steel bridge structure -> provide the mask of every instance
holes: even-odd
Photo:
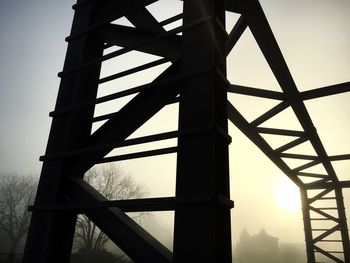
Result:
[[[41,157],[43,165],[35,203],[30,208],[32,215],[23,262],[69,262],[71,254],[77,215],[82,212],[90,219],[135,262],[232,262],[231,222],[230,215],[234,203],[230,199],[228,149],[231,139],[228,133],[229,120],[243,133],[287,176],[300,188],[308,263],[320,262],[317,255],[323,255],[329,262],[350,263],[350,244],[342,189],[350,186],[350,181],[340,181],[331,162],[350,159],[350,154],[328,156],[306,107],[304,101],[350,91],[350,82],[299,92],[258,0],[186,0],[182,2],[183,10],[159,22],[146,7],[158,0],[78,0],[73,7],[75,11],[71,34],[67,37],[68,47],[63,71],[58,74],[61,79],[55,110],[49,114],[53,119],[45,155]],[[97,164],[165,154],[176,153],[176,195],[170,197],[123,200],[109,200],[83,180],[84,173]],[[282,90],[278,91],[235,85],[228,80],[226,59],[245,30],[250,30]],[[141,211],[175,211],[173,252],[168,249],[124,213]],[[178,130],[131,138],[132,134],[163,108],[171,104],[178,104]],[[227,98],[228,92],[272,100],[277,104],[252,121],[248,121]],[[98,96],[100,85],[155,68],[160,65],[167,65],[153,81],[134,87],[129,87],[104,96]],[[101,67],[109,60],[126,55],[133,51],[154,55],[157,59],[100,78]],[[109,154],[117,148],[159,141],[176,138],[176,146],[116,155]],[[287,109],[292,110],[301,126],[300,130],[270,127],[265,123]],[[100,115],[95,115],[95,106],[122,99],[128,96],[133,97],[119,109]],[[265,138],[265,134],[291,139],[287,143],[275,149]],[[235,13],[239,18],[231,30],[226,31],[225,18],[226,13]],[[289,151],[304,143],[310,143],[315,154]],[[298,167],[291,167],[286,160],[301,160],[305,163]],[[320,166],[325,172],[309,172],[309,168]],[[126,19],[130,25],[114,23],[119,19]],[[98,129],[92,131],[93,123],[102,123]],[[336,244],[337,250],[329,250],[329,243]],[[166,29],[173,22],[177,26]]]

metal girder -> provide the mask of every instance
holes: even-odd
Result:
[[[216,259],[222,262],[231,262],[230,210],[233,206],[229,198],[227,146],[230,141],[227,131],[227,118],[225,113],[226,89],[224,80],[212,66],[213,62],[223,74],[225,70],[225,49],[227,34],[224,28],[224,8],[223,1],[203,0],[205,9],[197,9],[196,1],[186,2],[185,6],[190,7],[184,14],[184,26],[172,32],[166,32],[162,26],[183,17],[178,15],[159,23],[143,5],[154,1],[134,1],[120,3],[120,10],[115,1],[100,1],[97,8],[89,10],[90,19],[85,27],[73,28],[71,36],[67,38],[70,46],[87,36],[95,38],[103,45],[100,54],[89,54],[89,59],[65,67],[63,72],[59,74],[62,83],[73,76],[80,76],[81,72],[95,68],[100,68],[102,62],[133,50],[155,54],[164,57],[161,61],[172,60],[173,64],[152,82],[138,87],[97,98],[96,93],[91,97],[57,108],[50,114],[55,120],[67,118],[88,108],[93,109],[96,105],[132,94],[137,95],[117,112],[95,117],[90,113],[90,120],[82,119],[88,123],[89,131],[94,120],[108,120],[93,133],[81,138],[73,145],[56,149],[43,156],[44,166],[49,163],[65,162],[64,170],[57,170],[57,176],[60,180],[59,194],[64,199],[53,199],[51,204],[36,202],[32,208],[34,214],[44,216],[48,214],[72,214],[71,227],[75,220],[77,212],[82,211],[95,223],[132,258],[139,262],[172,262],[172,254],[118,209],[104,206],[107,200],[82,181],[83,173],[97,163],[133,158],[177,150],[183,153],[190,143],[189,138],[204,138],[205,147],[197,150],[208,158],[213,154],[217,156],[214,166],[219,168],[206,176],[204,185],[215,178],[217,182],[215,188],[209,190],[205,188],[194,194],[202,200],[199,204],[197,198],[187,196],[188,190],[194,182],[185,182],[188,171],[178,173],[179,178],[183,178],[181,184],[184,191],[179,186],[175,199],[176,205],[179,201],[186,202],[184,206],[176,206],[176,221],[175,262],[198,259],[198,252],[189,254],[188,248],[181,241],[188,231],[188,220],[182,221],[196,210],[207,216],[206,223],[196,232],[204,237],[193,235],[192,240],[198,240],[209,248],[217,247],[217,250],[208,249],[208,254],[203,256],[201,262],[211,262]],[[192,87],[190,83],[203,83],[203,79],[211,81],[205,82],[208,92],[202,96],[202,102],[212,99],[219,108],[208,108],[206,103],[197,106],[204,114],[210,110],[216,117],[215,122],[209,119],[200,126],[185,127],[183,120],[188,118],[188,114],[181,115],[181,129],[175,134],[179,139],[179,148],[175,147],[104,158],[116,146],[141,143],[148,140],[164,138],[160,135],[150,138],[125,140],[126,138],[166,105],[180,100],[176,96],[181,92],[180,109],[187,109],[192,96],[188,96],[188,91],[182,93],[180,86]],[[193,34],[205,40],[199,54],[209,60],[199,67],[187,67],[196,53],[195,49],[190,50]],[[99,79],[98,74],[94,74],[94,89],[99,84],[158,65],[158,62],[146,65]],[[81,20],[86,19],[85,7],[94,6],[94,1],[81,1],[75,5],[76,15]],[[108,24],[114,20],[124,16],[137,28],[132,28]],[[125,46],[124,50],[105,55],[102,54],[103,49],[113,44]],[[167,206],[163,201],[168,201],[171,207],[171,199],[164,199],[158,205],[149,199],[148,205],[162,209]],[[179,159],[179,170],[190,166],[183,164],[190,161],[194,156]],[[38,251],[37,255],[29,255],[38,262],[46,262]],[[60,231],[72,240],[74,229]],[[52,252],[41,249],[48,254],[51,262],[56,262]],[[64,262],[68,260],[68,252],[64,257],[56,258]],[[94,206],[99,209],[82,209],[86,206]],[[42,245],[47,246],[52,241],[42,241]],[[82,85],[71,90],[84,89]],[[212,144],[218,149],[213,153]],[[183,37],[175,36],[182,31]],[[33,228],[38,232],[38,225]],[[184,54],[184,58],[176,59]],[[184,97],[189,100],[184,103]],[[221,87],[217,92],[216,86]],[[27,247],[34,246],[33,242]],[[182,44],[180,38],[185,40]]]
[[[288,103],[286,101],[282,101],[282,102],[278,104],[271,109],[260,116],[253,121],[251,123],[252,126],[257,127],[268,120],[284,110],[289,107]]]
[[[160,24],[158,20],[144,7],[142,7],[137,9],[133,12],[128,13],[125,17],[136,27],[140,29],[146,29],[155,32],[166,32],[166,31]]]
[[[231,84],[228,88],[228,92],[230,92],[238,94],[254,96],[262,98],[280,100],[284,100],[285,98],[283,92],[279,92],[275,91],[267,90],[259,88],[248,87],[244,86]]]
[[[226,11],[237,13],[241,13],[241,8],[239,2],[240,1],[228,0],[224,0],[224,7]],[[184,0],[180,0],[182,1]]]
[[[82,28],[72,28],[73,30],[70,35],[66,39],[68,42],[80,37],[86,35],[99,29],[100,27],[120,18],[126,16],[130,21],[132,23],[139,28],[143,28],[145,26],[151,26],[155,27],[159,25],[155,18],[151,16],[147,10],[145,10],[144,5],[153,3],[158,0],[133,0],[121,2],[117,2],[113,1],[101,0],[99,2],[99,6],[96,6],[90,15],[90,24]],[[90,5],[94,3],[89,3],[90,0],[84,1],[78,0],[77,4],[73,5],[73,9],[79,12],[84,9],[86,5]],[[142,19],[140,17],[140,12],[148,15]],[[102,18],[98,16],[99,11],[102,15],[104,11],[106,12]],[[158,30],[163,30],[165,29],[159,28]]]
[[[342,254],[345,259],[336,259],[340,262],[350,262],[350,253],[349,238],[341,189],[346,183],[340,183],[331,163],[331,159],[327,154],[325,150],[304,104],[303,100],[311,99],[340,93],[349,91],[349,87],[348,83],[340,84],[301,93],[297,89],[286,63],[265,17],[258,1],[254,0],[250,1],[240,1],[241,14],[244,18],[281,88],[283,93],[232,85],[228,89],[229,91],[241,94],[277,100],[282,100],[282,102],[270,110],[266,112],[249,124],[244,119],[229,103],[230,120],[250,138],[261,149],[272,159],[275,164],[281,168],[281,164],[282,158],[288,158],[304,160],[310,160],[310,162],[290,170],[284,168],[284,172],[295,182],[295,177],[300,178],[321,178],[308,183],[302,179],[300,184],[297,183],[301,189],[303,204],[303,211],[308,261],[310,263],[315,263],[315,251],[322,253],[321,248],[320,249],[315,245],[315,241],[321,241],[335,231],[340,232],[342,245]],[[305,135],[285,145],[273,150],[268,145],[260,136],[259,132],[269,131],[270,133],[285,136],[285,132],[278,130],[272,130],[266,127],[260,127],[264,122],[288,107],[290,106],[302,127]],[[314,201],[319,201],[310,190],[316,188],[325,190],[333,189],[335,209],[338,213],[337,220],[339,223],[338,227],[317,236],[314,231],[320,231],[312,226],[310,215],[310,211],[315,209],[310,206],[308,202],[310,198]],[[301,154],[287,154],[284,152],[306,141],[310,142],[316,152],[316,156],[308,156]],[[303,171],[308,168],[313,167],[321,163],[326,171],[326,175],[320,174],[314,174]],[[327,218],[333,218],[327,211],[316,210]],[[325,255],[334,260],[335,256],[333,254],[326,251]]]
[[[130,0],[126,1],[102,0],[106,3],[95,13],[94,20],[98,22],[107,20],[111,21],[115,20],[121,17],[126,16],[135,26],[139,28],[143,28],[149,26],[157,26],[158,22],[145,8],[145,6],[153,3],[159,0]]]
[[[350,92],[350,82],[345,83],[337,84],[319,88],[300,92],[301,99],[304,101],[307,100],[315,99],[328,96],[335,95],[343,93]],[[263,98],[279,100],[284,100],[285,96],[283,92],[273,91],[260,88],[256,88],[238,85],[231,84],[228,91],[233,93],[252,96]]]
[[[50,211],[65,211],[70,210],[75,211],[79,213],[84,213],[85,211],[94,210],[101,208],[110,208],[117,207],[124,212],[141,212],[164,211],[174,211],[177,207],[181,206],[200,205],[214,203],[225,205],[231,208],[235,207],[234,206],[234,202],[230,200],[221,196],[200,195],[198,196],[192,196],[183,198],[175,197],[146,198],[136,199],[112,200],[108,200],[96,202],[93,204],[84,204],[75,202],[73,203],[69,202],[60,204],[56,204],[55,206],[29,206],[29,211],[45,212]]]
[[[177,14],[159,22],[145,6],[158,1],[152,0],[133,0],[125,1],[103,0],[78,0],[71,35],[66,39],[69,43],[64,70],[58,75],[62,78],[55,111],[50,114],[53,119],[46,155],[41,158],[44,162],[35,204],[32,208],[33,214],[25,252],[24,262],[68,262],[70,254],[77,212],[83,212],[136,262],[232,262],[230,210],[234,204],[229,198],[228,146],[231,140],[227,132],[227,117],[295,183],[300,187],[301,193],[308,263],[316,263],[315,252],[320,253],[336,262],[350,263],[350,246],[341,188],[350,187],[350,181],[339,181],[331,162],[350,159],[350,154],[328,156],[309,115],[303,101],[350,91],[348,82],[299,93],[261,7],[257,0],[184,0],[183,14]],[[156,155],[177,152],[176,197],[139,200],[115,200],[109,201],[82,180],[84,173],[95,164]],[[226,78],[226,57],[234,47],[248,26],[251,31],[279,84],[283,92],[229,84]],[[127,216],[122,211],[152,211],[175,209],[174,255]],[[97,98],[98,85],[160,65],[172,61],[172,65],[152,82]],[[173,103],[179,103],[179,130],[131,139],[126,139],[165,106]],[[244,117],[227,99],[227,92],[275,100],[280,103],[249,123]],[[99,78],[102,62],[134,50],[160,56],[159,60]],[[178,137],[178,146],[105,157],[116,147],[135,145]],[[263,127],[267,120],[282,112],[290,107],[302,126],[302,130]],[[96,105],[128,96],[135,95],[121,110],[94,117],[94,109]],[[331,240],[342,244],[342,251],[329,251],[321,246],[333,233],[340,233],[341,240]],[[290,137],[292,141],[273,149],[264,138],[264,134]],[[240,13],[240,17],[228,35],[225,29],[225,11]],[[315,154],[285,152],[309,141],[315,150]],[[183,18],[183,26],[167,31],[163,26]],[[118,18],[127,18],[136,28],[112,24]],[[297,167],[287,166],[286,159],[301,160],[307,162]],[[305,170],[322,164],[326,173],[312,173]],[[120,50],[103,55],[104,50],[113,45],[124,47]],[[314,228],[313,221],[321,220],[328,223],[327,228]],[[107,120],[101,127],[91,134],[92,123]],[[331,207],[322,207],[318,205],[324,199],[332,203]],[[317,218],[312,217],[312,213],[317,214]]]
[[[295,183],[300,187],[302,187],[303,183],[282,159],[280,155],[274,151],[268,143],[261,136],[257,131],[256,128],[249,123],[229,101],[228,103],[228,119],[248,137],[269,159],[278,167]]]
[[[101,207],[97,209],[86,210],[85,213],[94,223],[132,259],[137,262],[142,262],[147,263],[151,262],[162,263],[167,263],[172,262],[172,253],[162,244],[148,233],[133,220],[116,207],[112,208],[105,207]],[[71,202],[94,205],[107,200],[107,199],[88,184],[80,178],[74,178],[70,177],[66,183],[64,193]]]
[[[196,21],[206,17],[210,18],[207,22],[184,31],[182,35],[183,50],[181,65],[182,72],[188,72],[200,70],[208,70],[207,74],[199,77],[193,78],[183,84],[180,94],[179,113],[179,130],[198,129],[208,126],[214,128],[206,133],[196,136],[186,136],[178,138],[177,172],[176,179],[176,197],[184,197],[194,195],[220,195],[228,199],[230,198],[229,185],[228,156],[227,115],[226,104],[226,62],[225,64],[227,35],[225,28],[224,2],[220,0],[203,0],[198,4],[198,0],[185,0],[184,5],[184,15],[183,22],[184,26],[192,24]],[[215,202],[207,205],[189,207],[179,207],[175,212],[174,239],[174,263],[187,262],[220,262],[227,263],[232,262],[231,239],[230,206],[222,205]]]
[[[95,39],[92,32],[106,23],[94,24],[94,13],[104,2],[86,1],[78,1],[71,35],[68,39],[69,43],[65,65],[56,106],[46,156],[55,155],[74,149],[80,149],[79,145],[86,141],[90,142],[98,139],[98,134],[107,135],[102,132],[109,123],[90,136],[93,114],[97,93],[97,88],[102,60],[95,60],[103,55],[104,43]],[[34,208],[23,262],[69,262],[77,213],[71,210],[62,212],[56,211],[36,212]],[[71,167],[78,160],[75,155],[44,161],[38,192],[34,206],[48,205],[54,208],[56,204],[68,202],[66,192],[69,188],[67,182],[69,177],[81,178],[85,171],[81,170],[72,172]],[[116,209],[104,210],[105,218],[112,218],[127,226],[126,230],[146,252],[139,254],[130,251],[134,241],[127,242],[128,235],[124,235],[124,239],[119,236],[113,229],[102,222],[100,215],[92,212],[90,216],[112,238],[120,241],[125,250],[140,262],[171,262],[171,253],[165,249],[136,225],[119,213],[119,217],[115,215]],[[120,132],[120,137],[130,135],[130,130],[138,128],[144,121],[138,122],[142,114],[151,116],[175,97],[178,92],[170,85],[160,89],[167,82],[154,84],[140,92],[128,106],[123,109],[124,115],[129,121],[126,129],[122,113],[112,119],[117,119],[124,128],[124,132]],[[153,25],[149,15],[143,22],[139,13],[146,13],[142,10],[130,12],[134,7],[130,5],[122,7],[121,13],[128,12],[129,18],[133,23],[137,24],[157,26],[158,22]],[[83,202],[99,202],[98,196],[83,191],[83,188],[76,187],[74,191],[82,193],[79,200]],[[136,112],[142,108],[132,110],[139,101],[146,105],[141,114],[132,114],[134,119],[130,115],[132,111]],[[140,257],[142,254],[146,257],[141,261]],[[168,71],[174,71],[175,67],[173,66]],[[155,105],[150,105],[155,101]]]
[[[132,133],[161,109],[168,104],[168,101],[176,97],[179,91],[175,83],[166,83],[152,90],[145,91],[139,94],[134,98],[115,115],[113,116],[95,132],[84,142],[79,147],[83,148],[87,147],[91,147],[102,144],[107,144],[113,142],[120,142],[124,140]],[[96,163],[115,148],[111,147],[92,152],[88,152],[78,156],[69,170],[72,175],[84,172],[91,168]],[[160,77],[167,76],[172,77],[177,71],[176,66],[174,65]]]
[[[226,51],[226,55],[228,55],[231,51],[242,35],[247,27],[247,25],[243,15],[240,16],[240,17],[233,28],[229,34],[228,39],[226,42],[226,46],[225,47]]]
[[[96,35],[110,45],[115,45],[123,47],[134,46],[136,47],[135,50],[159,56],[164,57],[170,60],[176,60],[180,55],[181,43],[181,39],[179,36],[175,35],[166,36],[160,39],[161,33],[147,31],[129,27],[118,25],[107,25],[99,30]],[[155,38],[158,41],[154,41]]]
[[[307,91],[301,92],[301,96],[303,100],[307,100],[314,99],[326,96],[334,95],[347,92],[350,92],[350,82],[345,82],[347,83],[343,83],[329,86],[316,89],[309,90]]]
[[[307,132],[310,141],[332,180],[337,181],[334,169],[330,163],[329,159],[306,108],[302,100],[299,92],[294,81],[271,29],[258,1],[256,0],[252,0],[250,1],[242,1],[240,2],[245,18],[250,29],[273,73],[280,86],[283,91],[288,103],[292,108],[303,129]]]
[[[37,213],[33,212],[27,238],[24,254],[23,262],[68,262],[70,258],[71,250],[74,234],[76,217],[76,213],[72,212],[60,213],[53,212],[43,213]],[[62,152],[77,145],[90,135],[94,107],[87,107],[82,111],[78,111],[68,116],[58,117],[53,120],[47,145],[46,154]],[[95,98],[97,93],[97,82],[100,71],[100,64],[89,67],[76,74],[71,75],[61,80],[58,96],[55,109],[60,110],[85,101]],[[53,205],[58,202],[62,202],[66,200],[62,194],[62,181],[65,176],[65,172],[69,161],[62,159],[44,163],[41,174],[35,201],[35,205]],[[86,35],[76,39],[68,45],[67,53],[64,68],[69,68],[77,66],[94,57],[102,55],[103,51],[103,44],[90,36]],[[90,25],[92,10],[96,7],[95,3],[91,2],[80,7],[75,13],[71,32],[74,34],[81,31]]]
[[[350,188],[350,181],[346,180],[348,181],[339,181],[336,185],[332,183],[328,182],[321,182],[308,187],[308,189],[326,189],[343,188]]]

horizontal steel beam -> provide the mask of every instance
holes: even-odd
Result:
[[[116,73],[99,79],[99,84],[101,84],[107,82],[123,77],[149,69],[156,66],[161,65],[165,63],[169,62],[169,60],[162,58],[139,66]]]
[[[206,205],[212,203],[216,203],[220,205],[228,206],[230,208],[234,208],[234,202],[222,196],[200,195],[202,196],[175,197],[147,198],[138,199],[118,200],[100,201],[97,203],[92,204],[80,203],[66,203],[56,204],[52,206],[29,206],[28,211],[40,212],[57,211],[61,211],[74,210],[78,213],[84,213],[84,211],[100,209],[101,208],[108,208],[117,207],[124,212],[141,212],[164,211],[174,211],[178,207],[183,206],[202,205]]]
[[[65,158],[83,154],[88,152],[92,152],[104,149],[111,149],[115,148],[131,146],[136,145],[153,142],[164,140],[174,139],[181,135],[185,135],[186,132],[181,133],[177,131],[168,132],[139,137],[125,140],[120,142],[98,145],[94,147],[90,147],[74,149],[63,153],[41,156],[40,159],[42,161],[53,160]]]
[[[309,189],[324,189],[328,188],[328,189],[345,188],[350,188],[350,180],[346,180],[348,181],[340,181],[336,183],[330,182],[325,182],[312,185],[307,187]]]
[[[257,127],[256,129],[258,133],[267,134],[271,134],[283,136],[301,137],[305,137],[305,132],[303,131],[288,130],[284,129],[273,128]]]
[[[347,92],[350,92],[350,82],[345,82],[347,83],[343,83],[329,86],[311,90],[301,92],[301,97],[303,100],[307,100],[314,99],[327,96],[334,95]]]
[[[145,151],[136,152],[132,153],[124,154],[113,156],[104,157],[103,159],[99,160],[96,161],[96,164],[107,163],[120,161],[124,160],[128,160],[140,158],[150,157],[159,155],[163,155],[167,154],[176,153],[179,147],[175,146],[174,147],[170,147]]]
[[[337,161],[350,160],[350,154],[346,154],[342,155],[337,155],[331,156],[329,157],[330,161]]]
[[[337,84],[316,89],[309,90],[301,92],[300,93],[301,100],[306,100],[315,99],[328,96],[335,95],[343,93],[350,92],[350,82],[344,82],[346,83]],[[282,92],[268,90],[260,88],[255,88],[232,84],[228,91],[234,93],[245,95],[254,96],[262,98],[281,100],[285,100],[285,94]]]
[[[261,98],[271,99],[278,100],[283,100],[285,99],[285,95],[281,92],[274,91],[263,89],[250,87],[232,84],[228,87],[228,92],[245,95],[258,97]]]

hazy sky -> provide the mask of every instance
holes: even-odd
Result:
[[[53,110],[59,83],[57,73],[62,69],[66,46],[64,39],[69,33],[73,12],[71,6],[75,1],[65,0],[48,1],[42,0],[0,0],[0,65],[1,69],[0,88],[0,172],[16,172],[22,174],[40,174],[41,163],[37,160],[44,152],[51,120],[47,114]],[[350,25],[350,0],[261,0],[262,5],[297,85],[300,91],[317,88],[333,84],[350,81],[350,38],[348,33]],[[264,228],[284,242],[304,242],[301,212],[288,211],[279,204],[276,197],[277,188],[289,183],[288,179],[247,139],[231,124],[230,130],[233,141],[230,147],[231,194],[236,206],[233,210],[234,236],[235,238],[245,226],[253,234]],[[350,154],[350,141],[348,137],[350,130],[350,93],[305,102],[329,154]],[[280,90],[250,32],[246,31],[242,38],[230,55],[228,61],[228,77],[232,83],[275,90]],[[154,196],[174,195],[175,175],[175,155],[173,155],[122,162],[122,168],[147,187]],[[140,130],[134,136],[161,130],[172,130],[176,128],[176,118],[170,121],[168,117],[176,115],[177,106],[171,106],[162,111],[157,117]],[[272,107],[270,102],[257,103],[254,99],[241,96],[230,96],[230,101],[250,120],[262,113],[262,109]],[[154,6],[148,7],[159,18],[165,18],[168,11],[178,10],[182,3],[176,1],[162,0],[165,4],[158,7]],[[293,114],[288,111],[270,122],[271,126],[283,124],[287,127],[297,127],[297,122],[292,122]],[[334,165],[342,179],[349,179],[349,161]],[[133,83],[137,84],[138,80],[128,78],[120,85]],[[232,26],[235,16],[228,18],[228,27]],[[105,63],[103,74],[107,74],[111,68]],[[99,96],[112,92],[112,88],[100,92]],[[143,56],[142,61],[154,59],[152,56]],[[137,61],[141,58],[135,53],[135,59],[123,62]],[[102,113],[104,109],[97,108],[97,112]],[[150,80],[156,72],[148,76]]]

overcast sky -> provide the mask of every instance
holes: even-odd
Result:
[[[57,73],[62,69],[66,46],[64,39],[69,34],[73,13],[71,6],[74,2],[69,0],[0,0],[0,125],[0,172],[12,172],[38,175],[42,164],[37,160],[44,153],[51,120],[47,114],[53,110],[59,83]],[[350,19],[350,0],[262,0],[261,3],[300,92],[333,84],[350,81],[350,39],[349,35]],[[284,242],[304,242],[301,212],[292,212],[281,208],[276,199],[277,188],[290,181],[235,128],[230,125],[230,130],[233,141],[230,147],[231,192],[236,204],[233,214],[235,238],[245,226],[252,234],[264,227],[267,232],[279,237]],[[318,99],[306,103],[321,138],[329,154],[350,154],[350,141],[348,137],[350,130],[350,94],[346,93],[325,99]],[[228,60],[228,77],[232,83],[275,90],[280,90],[249,31],[248,30],[232,52]],[[165,196],[174,194],[175,166],[175,154],[159,158],[128,161],[122,163],[123,168],[148,187],[154,196]],[[230,95],[230,99],[250,120],[262,113],[260,107],[271,107],[269,103],[263,102],[259,107],[249,98]],[[154,131],[155,126],[160,129],[170,129],[176,126],[176,121],[170,122],[167,116],[173,116],[177,107],[169,107],[160,114],[158,120],[147,126],[137,134],[146,134],[147,130]],[[171,6],[170,0],[165,0],[166,5],[149,7],[157,17],[166,17],[166,11],[178,8],[179,2]],[[342,179],[349,179],[349,163],[334,164]],[[295,125],[290,114],[274,121],[280,124]],[[154,172],[156,161],[163,163]],[[227,23],[232,26],[234,18],[229,17]],[[157,126],[160,122],[167,125]]]

